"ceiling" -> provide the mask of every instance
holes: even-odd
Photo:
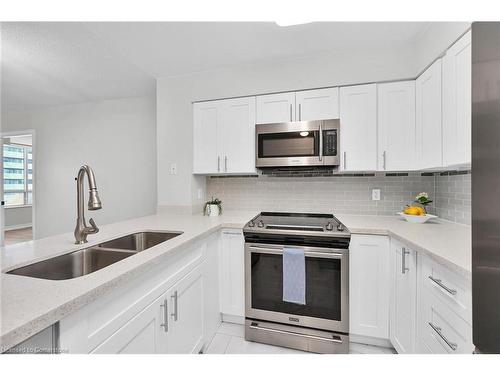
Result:
[[[155,90],[155,78],[230,67],[245,64],[254,64],[360,49],[395,49],[416,43],[429,26],[427,22],[408,22],[404,23],[388,22],[321,22],[285,27],[281,27],[272,22],[241,23],[213,22],[151,22],[145,23],[129,22],[61,23],[42,22],[38,23],[2,23],[2,111],[16,111],[97,100],[153,94]]]

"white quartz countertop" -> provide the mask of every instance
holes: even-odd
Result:
[[[17,344],[86,305],[138,275],[147,271],[159,261],[182,249],[189,244],[222,228],[241,228],[258,212],[226,211],[219,217],[205,217],[201,215],[175,214],[159,214],[101,226],[99,233],[88,237],[89,243],[82,245],[74,245],[73,233],[65,234],[5,247],[1,250],[1,291],[0,352]],[[471,230],[469,226],[438,220],[424,224],[410,224],[398,217],[372,216],[337,215],[338,219],[354,234],[370,234],[389,235],[403,242],[416,251],[424,252],[438,261],[470,279],[471,267]],[[46,280],[7,274],[4,273],[15,268],[83,248],[89,247],[101,242],[135,232],[147,230],[159,230],[182,231],[182,234],[170,240],[88,275],[68,280]]]

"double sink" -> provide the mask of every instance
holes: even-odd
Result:
[[[184,232],[158,232],[148,231],[135,233],[115,239],[101,243],[91,247],[79,250],[22,267],[6,272],[10,274],[18,275],[51,280],[62,280],[71,279],[92,273],[147,249],[178,236]]]

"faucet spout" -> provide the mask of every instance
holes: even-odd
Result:
[[[77,220],[74,233],[75,237],[75,244],[87,243],[87,235],[97,233],[99,230],[92,218],[90,221],[91,226],[87,226],[84,215],[84,199],[83,186],[84,176],[87,175],[89,188],[89,193],[88,210],[97,210],[102,208],[102,204],[99,197],[94,173],[92,169],[87,165],[83,165],[80,169],[76,178],[77,184]]]

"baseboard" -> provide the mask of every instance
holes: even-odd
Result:
[[[349,337],[349,342],[364,344],[376,346],[389,348],[393,348],[393,346],[390,341],[389,339],[376,338],[372,337],[350,334]]]
[[[6,231],[16,230],[21,229],[30,228],[32,227],[32,223],[27,223],[25,224],[19,224],[17,225],[5,226],[4,229]]]
[[[225,322],[231,323],[244,325],[245,323],[245,317],[243,316],[239,316],[226,314],[222,314],[222,321]]]

